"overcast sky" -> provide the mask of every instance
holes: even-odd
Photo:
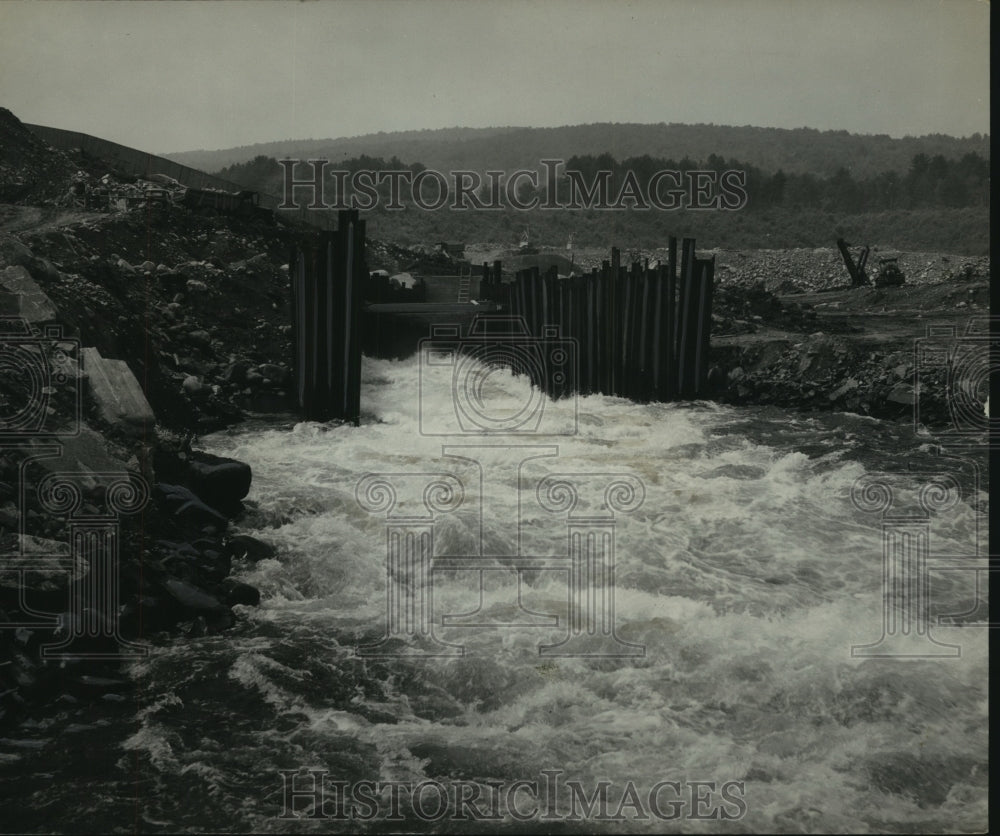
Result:
[[[959,136],[989,132],[989,5],[981,0],[542,0],[331,0],[315,2],[73,2],[0,2],[0,102],[24,121],[77,130],[156,152],[222,148],[271,140],[349,136],[373,132],[457,126],[553,126],[594,122],[670,122],[834,129],[899,136],[940,132]]]

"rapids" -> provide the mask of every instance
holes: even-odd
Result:
[[[466,435],[455,414],[448,371],[410,360],[365,360],[362,425],[250,425],[202,439],[204,449],[252,464],[251,509],[237,529],[276,545],[278,558],[237,566],[237,575],[263,592],[259,608],[238,608],[239,624],[228,633],[156,647],[131,669],[139,702],[122,704],[107,726],[78,731],[116,754],[107,778],[82,782],[85,762],[69,755],[48,765],[64,804],[88,807],[99,824],[145,832],[231,829],[270,832],[386,831],[593,832],[968,832],[985,830],[987,819],[987,632],[970,617],[937,624],[937,616],[975,608],[975,572],[932,570],[932,652],[951,645],[958,655],[854,658],[851,647],[874,643],[883,630],[882,516],[852,500],[852,489],[862,477],[889,480],[898,508],[914,509],[926,471],[954,473],[961,499],[930,515],[930,555],[959,557],[985,553],[985,476],[906,427],[848,414],[804,415],[777,409],[723,407],[709,403],[640,405],[602,395],[542,403],[541,429],[576,430],[570,434]],[[355,648],[376,643],[387,628],[386,510],[358,486],[365,474],[389,474],[400,516],[426,514],[426,474],[447,474],[459,485],[433,523],[434,558],[477,556],[492,568],[481,572],[459,561],[425,576],[422,600],[433,603],[434,635],[446,655],[365,657]],[[567,511],[537,486],[547,475],[580,486],[576,514],[611,517],[605,484],[629,476],[634,502],[613,514],[615,630],[621,647],[644,655],[562,656],[540,654],[567,634]],[[288,817],[284,770],[323,770],[331,799],[337,780],[476,787],[485,813],[492,781],[502,799],[498,820],[458,821],[454,798],[437,822],[422,822],[404,802],[401,821],[390,820],[388,804],[354,805],[355,819]],[[608,821],[516,820],[504,806],[512,783],[553,778],[593,791],[610,781]],[[662,781],[737,783],[746,809],[729,802],[717,818],[660,818],[648,810],[649,791]],[[524,379],[497,370],[478,380],[491,415],[515,416],[533,397]],[[638,806],[618,806],[629,784],[637,790]],[[518,573],[509,565],[518,555],[539,559]],[[711,799],[701,810],[719,810],[719,793],[704,790]],[[564,787],[557,805],[564,820],[570,795]],[[532,810],[530,793],[521,792],[518,810]]]

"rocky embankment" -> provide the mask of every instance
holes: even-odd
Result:
[[[0,723],[62,706],[119,698],[128,686],[115,657],[134,638],[153,643],[228,629],[234,624],[234,607],[256,605],[260,593],[229,576],[240,562],[275,558],[269,544],[230,532],[231,522],[243,514],[252,476],[248,465],[191,450],[190,436],[228,426],[250,411],[286,409],[288,369],[287,263],[290,241],[286,231],[272,224],[197,214],[169,206],[152,210],[77,216],[51,215],[51,222],[0,237],[0,309],[5,325],[22,324],[21,331],[6,330],[0,387],[4,437],[0,441],[0,548],[4,557],[0,588],[0,642]],[[117,536],[117,592],[94,595],[94,566],[85,566],[74,530],[110,516]],[[115,495],[115,474],[126,476],[135,495],[134,510]]]
[[[901,287],[846,287],[847,277],[841,261],[839,278],[830,252],[800,250],[718,255],[717,283],[713,318],[711,383],[714,398],[733,404],[772,404],[803,409],[848,411],[881,418],[919,422],[932,429],[948,428],[953,420],[952,407],[958,401],[964,410],[981,410],[988,393],[988,375],[981,374],[983,355],[973,359],[965,374],[949,376],[943,352],[964,344],[972,346],[986,333],[989,310],[989,259],[931,254],[899,254],[906,281]]]
[[[832,246],[828,248],[741,251],[737,250],[710,250],[699,254],[704,256],[715,255],[717,264],[716,277],[723,285],[749,288],[759,284],[770,293],[793,294],[835,290],[851,282],[839,249]],[[972,277],[988,278],[990,261],[989,257],[920,252],[905,252],[885,247],[873,246],[870,252],[867,269],[872,276],[876,273],[881,259],[894,259],[910,287],[946,284]],[[850,249],[856,259],[862,248],[853,245]]]
[[[256,411],[277,412],[287,409],[290,347],[287,266],[296,231],[270,220],[192,211],[168,201],[138,206],[125,199],[149,186],[95,160],[48,149],[6,110],[0,119],[0,339],[0,725],[37,721],[51,711],[78,710],[96,702],[120,700],[130,684],[119,668],[137,638],[152,644],[224,630],[234,625],[240,607],[257,605],[259,592],[231,576],[242,563],[276,558],[269,544],[233,532],[232,524],[254,508],[245,501],[253,478],[248,465],[192,450],[191,436],[221,429]],[[122,197],[99,212],[87,208],[79,193],[97,189]]]

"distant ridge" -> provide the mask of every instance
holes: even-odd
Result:
[[[520,127],[454,128],[371,133],[363,135],[321,139],[290,139],[240,146],[218,150],[199,150],[165,153],[164,157],[205,170],[210,167],[214,170],[236,163],[243,162],[260,155],[281,157],[292,149],[295,156],[304,155],[333,148],[381,148],[412,143],[418,146],[428,141],[439,142],[462,142],[519,131],[533,129]],[[356,156],[346,149],[340,156]],[[371,151],[358,151],[374,156]]]
[[[441,129],[382,133],[332,139],[284,140],[213,151],[194,151],[164,154],[168,159],[209,172],[262,155],[272,157],[347,159],[365,154],[386,159],[396,156],[406,164],[416,162],[441,170],[464,168],[510,170],[522,167],[537,168],[539,160],[608,152],[619,160],[646,154],[657,158],[704,160],[710,154],[738,160],[771,172],[782,169],[788,173],[810,173],[827,177],[843,166],[856,177],[887,171],[905,172],[916,154],[957,158],[972,152],[989,159],[989,135],[958,138],[939,134],[902,138],[800,128],[796,129],[672,124],[597,123],[553,128],[502,127]]]

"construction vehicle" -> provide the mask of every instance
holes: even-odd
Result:
[[[837,245],[839,249],[852,280],[852,287],[859,287],[869,285],[873,283],[866,270],[871,248],[866,245],[860,253],[856,262],[851,254],[848,243],[842,238],[837,238]],[[905,277],[899,266],[897,257],[880,257],[878,261],[879,267],[873,282],[876,287],[902,285],[905,281]]]

